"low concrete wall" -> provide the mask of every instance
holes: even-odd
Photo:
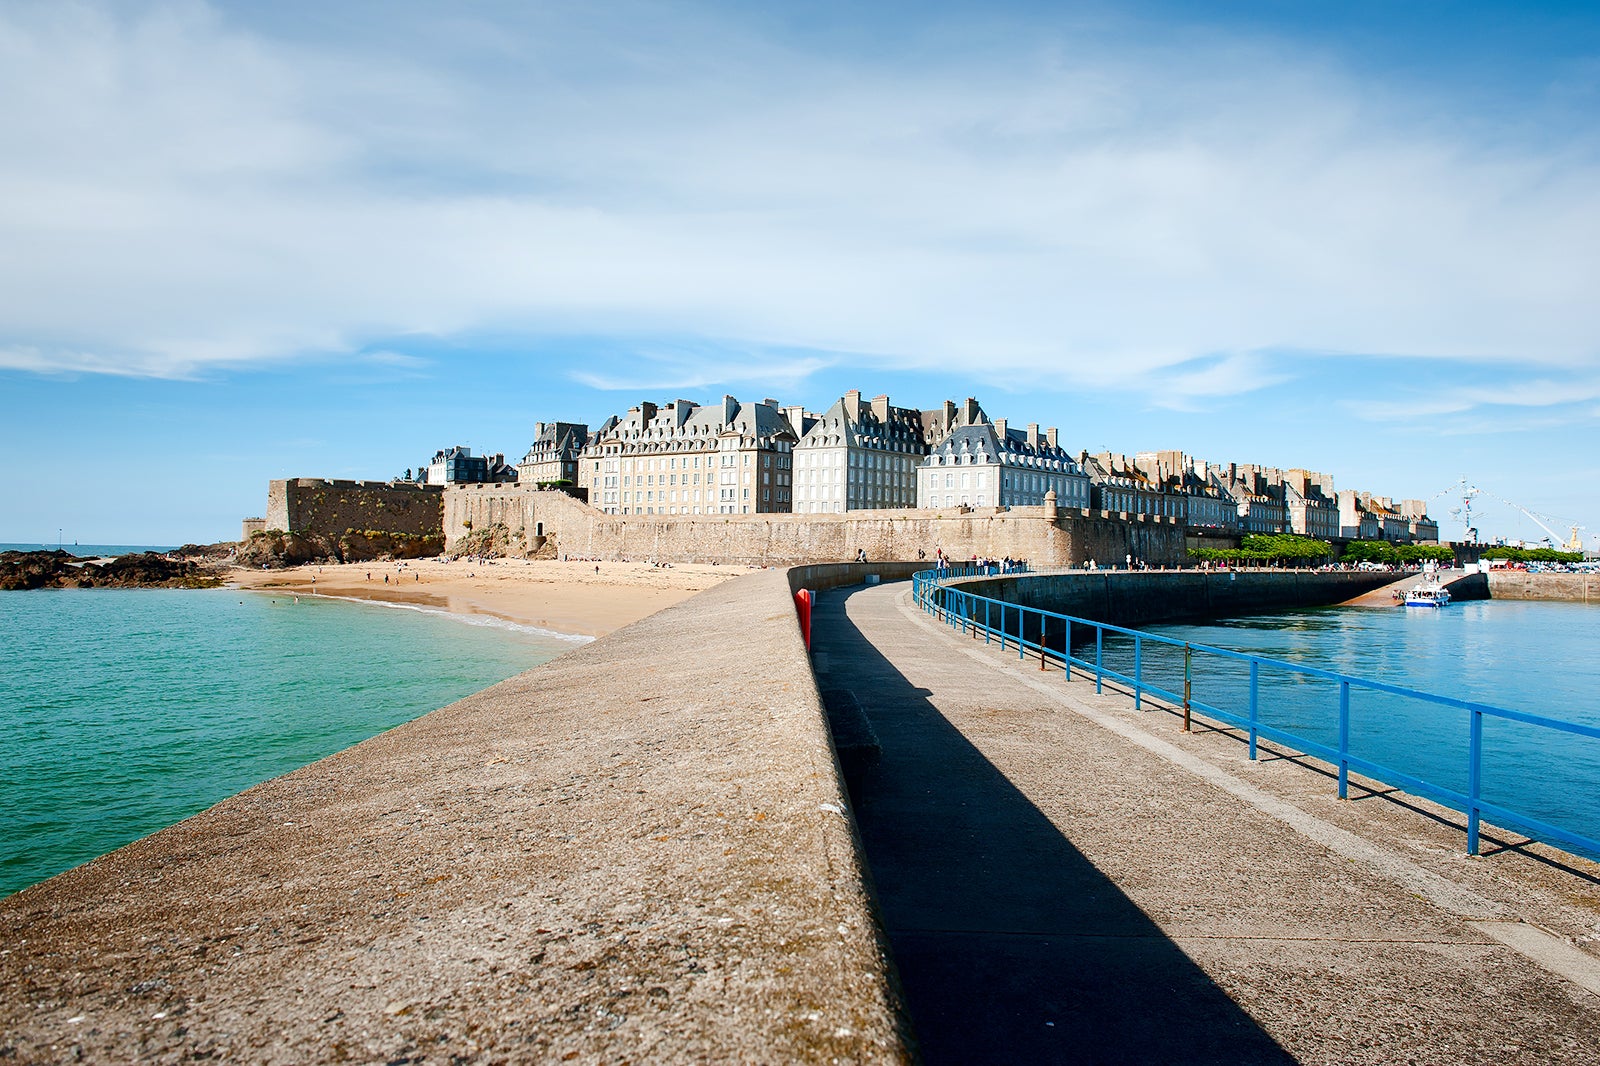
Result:
[[[1340,603],[1392,581],[1393,574],[1296,570],[1278,571],[1131,571],[1027,575],[968,579],[956,583],[964,590],[1016,604],[1122,626],[1135,627],[1153,623],[1255,613],[1269,610]]]
[[[0,1060],[378,1062],[906,1062],[912,1057],[808,658],[800,642],[787,574],[770,570],[728,582],[543,666],[296,772],[258,786],[171,828],[0,902]]]
[[[1508,570],[1491,570],[1487,575],[1490,599],[1541,600],[1600,604],[1600,575],[1585,574],[1537,573]]]
[[[870,575],[882,581],[909,580],[914,573],[931,568],[927,562],[885,562],[881,563],[866,563],[820,564],[790,568],[787,572],[792,593],[804,588],[815,591],[864,584]]]

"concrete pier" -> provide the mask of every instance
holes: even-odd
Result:
[[[532,671],[296,772],[256,787],[174,827],[0,902],[0,1062],[501,1062],[906,1062],[911,1054],[862,873],[824,719],[782,571],[768,571],[725,584]]]
[[[0,903],[0,1062],[772,1062],[1121,1062],[1600,1063],[1600,867],[1486,827],[1484,859],[1465,859],[1460,815],[1354,780],[1351,801],[1338,801],[1324,766],[1275,748],[1251,763],[1237,734],[1201,727],[1185,735],[1177,719],[955,633],[912,608],[906,582],[840,590],[844,582],[903,577],[911,563],[764,571],[725,584],[532,671],[296,772]],[[854,807],[842,787],[819,688],[836,720],[847,721]],[[818,588],[812,657],[802,647],[791,594]]]
[[[1339,801],[1326,771],[1293,753],[1271,750],[1252,763],[1238,735],[1202,727],[1185,735],[1173,713],[1133,711],[1130,697],[1064,675],[937,624],[910,606],[907,585],[824,593],[815,610],[814,657],[823,690],[846,693],[863,709],[881,750],[853,787],[862,838],[923,1054],[928,1064],[994,1062],[1578,1063],[1600,1061],[1600,867],[1493,831],[1488,858],[1466,859],[1460,816],[1392,792],[1353,787],[1351,801]]]

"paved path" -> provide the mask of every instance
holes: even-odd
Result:
[[[910,608],[908,585],[823,593],[817,605],[813,649],[819,685],[831,702],[859,702],[881,744],[881,759],[852,785],[856,814],[908,1005],[927,1062],[1493,1063],[1600,1062],[1600,958],[1572,945],[1600,930],[1600,879],[1595,868],[1524,848],[1470,861],[1449,818],[1418,803],[1379,795],[1340,803],[1322,775],[1289,757],[1249,762],[1236,738],[1217,730],[1181,734],[1171,714],[1132,711],[1131,699],[1029,664],[937,625]]]

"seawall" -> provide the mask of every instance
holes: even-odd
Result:
[[[1600,604],[1600,575],[1571,573],[1534,573],[1510,570],[1490,570],[1487,575],[1489,595],[1491,599],[1562,601],[1590,604]]]
[[[508,681],[293,773],[258,786],[168,829],[0,902],[0,1057],[22,1062],[220,1059],[230,1061],[906,1062],[911,1054],[818,695],[796,625],[788,575],[768,570],[726,583]]]
[[[1095,559],[1103,563],[1132,557],[1156,565],[1176,565],[1185,558],[1184,529],[1173,520],[1117,513],[1041,508],[853,511],[841,514],[653,515],[613,515],[598,511],[564,493],[514,485],[464,485],[447,487],[444,497],[444,533],[450,551],[471,533],[497,525],[505,527],[511,544],[555,541],[558,554],[605,559],[631,558],[690,563],[711,561],[764,566],[848,561],[864,550],[870,560],[914,559],[921,550],[931,561],[937,549],[958,560],[974,557],[1025,559],[1037,566],[1069,565]]]
[[[1166,622],[1256,613],[1264,611],[1340,603],[1389,583],[1394,575],[1362,572],[1294,570],[1187,571],[1172,572],[1110,571],[975,578],[955,582],[962,590],[1020,605],[1127,627]]]

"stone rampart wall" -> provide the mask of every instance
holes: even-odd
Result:
[[[1117,625],[1133,627],[1162,622],[1258,613],[1264,611],[1340,603],[1389,583],[1394,575],[1363,572],[1281,571],[1190,571],[1174,572],[1105,572],[1051,575],[1020,575],[956,582],[963,590],[1021,605]]]
[[[1488,574],[1489,598],[1494,599],[1561,601],[1600,604],[1600,575],[1590,574],[1534,573],[1509,570],[1490,570]]]
[[[860,550],[871,560],[933,558],[938,549],[957,560],[976,556],[1021,558],[1042,567],[1086,561],[1123,560],[1129,555],[1154,565],[1174,565],[1184,558],[1182,527],[1170,521],[1064,509],[1057,517],[1043,507],[972,511],[932,510],[857,511],[839,515],[764,514],[760,515],[649,516],[604,514],[557,491],[540,491],[530,486],[451,486],[445,492],[444,523],[447,551],[470,533],[499,523],[524,544],[540,536],[554,539],[559,553],[574,557],[776,565],[793,565],[854,559]]]
[[[441,536],[443,516],[441,487],[414,484],[302,478],[270,481],[265,528],[297,533],[337,537],[348,530],[369,531],[416,536]]]

